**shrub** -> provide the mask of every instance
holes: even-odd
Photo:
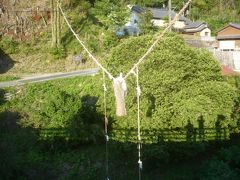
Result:
[[[66,51],[64,47],[62,46],[55,48],[51,48],[49,52],[53,57],[55,59],[62,59],[66,57],[67,55],[66,56]]]
[[[24,127],[33,127],[40,130],[40,137],[47,140],[52,140],[56,139],[63,140],[71,140],[81,142],[95,142],[102,134],[102,130],[99,119],[102,117],[96,110],[96,104],[97,100],[93,97],[87,96],[82,97],[78,94],[76,92],[68,93],[65,91],[60,89],[60,87],[50,84],[46,83],[41,86],[30,86],[26,89],[28,93],[21,104],[26,112],[23,114],[23,118],[21,120],[21,125]],[[31,112],[26,111],[31,108]],[[36,100],[36,95],[38,96],[38,100]],[[90,104],[87,102],[91,102]]]
[[[239,179],[239,177],[238,173],[229,167],[229,165],[220,160],[213,160],[206,164],[205,164],[200,176],[200,179],[205,180],[221,180],[230,179],[235,180]]]
[[[219,64],[215,61],[211,54],[205,51],[192,48],[186,45],[183,39],[174,34],[168,34],[157,46],[153,52],[147,58],[145,62],[139,66],[140,76],[140,83],[142,91],[141,98],[141,126],[143,131],[146,130],[149,136],[151,135],[152,139],[144,138],[150,142],[155,142],[159,139],[153,132],[162,129],[185,129],[189,123],[194,129],[200,126],[198,118],[203,116],[203,121],[202,128],[210,128],[215,129],[215,124],[220,121],[220,127],[226,127],[231,124],[233,126],[237,124],[230,118],[233,105],[233,101],[236,95],[235,89],[228,84],[222,77]],[[107,59],[106,63],[108,67],[115,76],[118,76],[121,71],[124,74],[128,72],[133,65],[146,51],[153,41],[151,36],[142,36],[127,39],[121,44],[112,50],[111,57]],[[135,136],[130,135],[126,132],[136,130],[137,125],[136,114],[137,110],[136,106],[135,77],[132,76],[127,79],[128,89],[126,100],[128,115],[123,118],[117,118],[113,125],[113,129],[124,129],[126,133],[123,134],[125,138],[116,131],[114,134],[117,140],[126,141],[135,141]],[[218,121],[218,115],[225,117]]]
[[[6,54],[13,54],[18,52],[18,48],[17,47],[18,43],[11,38],[7,37],[3,37],[0,42],[0,48],[4,50]]]

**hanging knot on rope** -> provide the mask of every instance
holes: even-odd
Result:
[[[141,89],[139,85],[136,89],[137,91],[137,96],[139,96],[140,98],[141,93]]]
[[[137,75],[136,71],[135,73],[136,67],[132,69],[131,68],[130,73],[133,74],[134,76],[138,76]],[[135,64],[134,65],[135,67]]]
[[[106,92],[107,90],[105,82],[103,85],[103,91]]]
[[[137,81],[138,81],[138,66],[135,67],[137,68],[132,69],[131,72],[137,79]],[[141,89],[139,85],[139,84],[137,84],[136,91],[137,89],[137,96],[140,97],[141,93]],[[136,83],[140,83],[139,82],[138,82]]]
[[[141,143],[141,135],[139,133],[137,137],[138,137],[138,141],[140,145]],[[139,147],[139,149],[140,149],[140,148]]]
[[[138,162],[139,166],[139,170],[140,168],[142,171],[143,166],[142,162],[139,158]]]
[[[119,116],[124,116],[128,113],[126,113],[125,101],[125,97],[127,93],[127,85],[122,73],[121,72],[119,77],[118,75],[118,77],[113,79],[113,83],[114,91],[116,102],[116,115]]]
[[[107,142],[109,141],[110,137],[106,134],[105,133],[105,138]]]

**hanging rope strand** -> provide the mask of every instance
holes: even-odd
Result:
[[[108,153],[109,155],[108,148],[108,143],[109,139],[108,132],[108,124],[107,111],[106,96],[107,89],[106,86],[106,82],[105,73],[106,72],[102,71],[103,75],[103,93],[104,101],[103,99],[104,105],[104,121],[105,137],[105,157],[106,163],[105,161],[106,165],[105,164],[106,168],[106,178],[107,176],[106,180],[109,180],[109,162]]]
[[[136,83],[137,87],[136,86],[137,102],[137,131],[138,147],[137,145],[138,151],[138,161],[139,169],[138,167],[139,171],[139,180],[141,180],[141,173],[143,166],[141,159],[141,130],[140,113],[140,101],[141,89],[139,83],[139,70],[137,65],[135,71],[131,71],[131,73],[135,75],[136,79]]]
[[[180,13],[176,14],[173,20],[164,30],[157,38],[154,42],[145,53],[138,61],[130,70],[125,76],[124,79],[127,79],[129,75],[130,77],[131,72],[137,68],[145,59],[153,50],[157,44],[163,37],[166,33],[170,29],[183,13],[187,8],[192,1],[193,0],[188,0],[188,1],[179,12]]]
[[[92,54],[87,48],[84,44],[80,39],[78,35],[79,34],[76,34],[71,25],[66,17],[65,13],[63,11],[59,2],[58,0],[57,2],[58,6],[62,15],[63,15],[63,17],[69,28],[72,32],[73,34],[79,42],[84,49],[88,54],[91,59],[107,74],[109,78],[110,79],[114,79],[114,78],[110,72],[106,69],[103,66]]]
[[[106,99],[106,91],[107,93],[106,82],[105,73],[103,70],[102,74],[103,72],[103,88],[104,102],[104,115],[105,129],[105,134],[108,134],[108,123],[107,114]]]

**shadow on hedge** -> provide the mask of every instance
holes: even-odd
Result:
[[[8,71],[14,66],[15,62],[15,61],[12,60],[10,56],[8,56],[0,47],[0,74],[6,73]]]

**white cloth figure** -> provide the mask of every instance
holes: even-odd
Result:
[[[126,114],[125,102],[125,98],[127,91],[127,85],[125,79],[123,77],[122,73],[120,73],[120,76],[114,79],[113,82],[114,91],[116,103],[116,115],[119,116],[125,116]]]

